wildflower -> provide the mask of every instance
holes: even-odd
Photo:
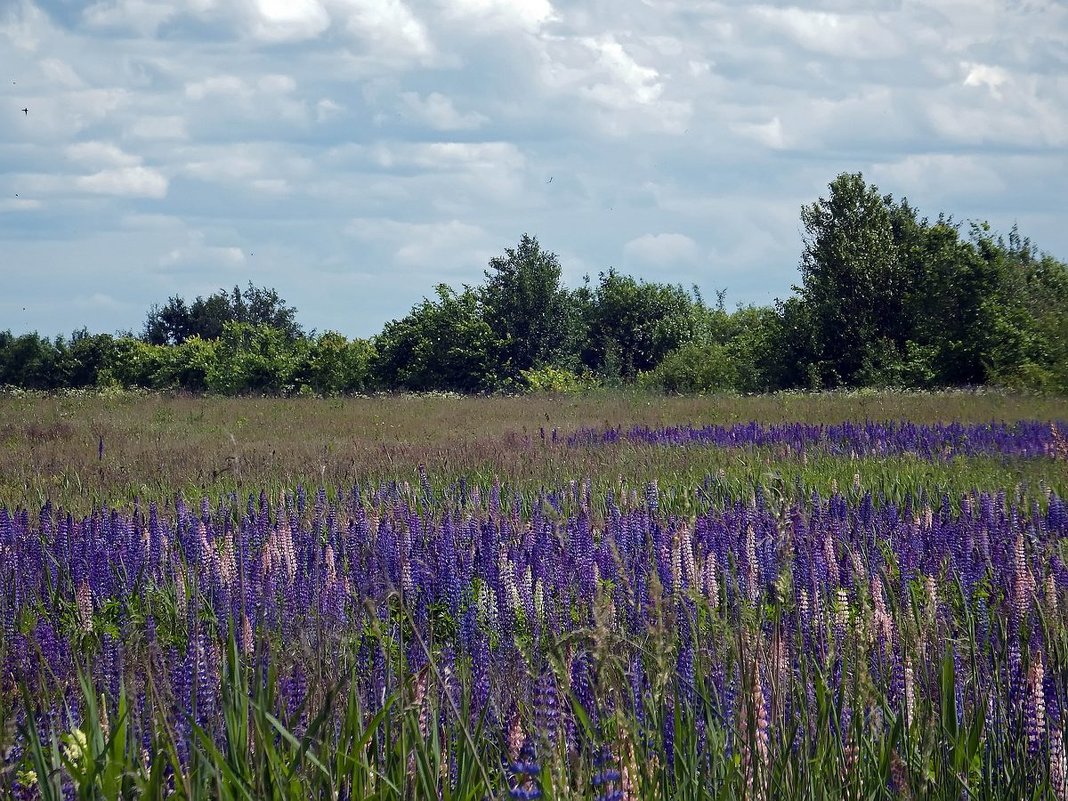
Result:
[[[91,632],[93,628],[93,596],[92,591],[87,580],[83,579],[78,585],[75,597],[78,619],[84,632]]]
[[[518,756],[509,766],[513,779],[509,794],[510,798],[525,801],[541,798],[542,794],[539,778],[541,771],[541,767],[536,758],[536,750],[532,739],[527,737],[520,749]]]

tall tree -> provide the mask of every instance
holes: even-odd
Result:
[[[570,366],[574,363],[583,330],[576,299],[561,283],[562,270],[556,254],[544,251],[534,237],[524,234],[515,249],[506,249],[504,256],[492,259],[486,272],[486,281],[479,289],[479,297],[485,311],[485,318],[498,344],[496,353],[499,369],[503,377],[516,378],[522,370],[545,365]]]
[[[893,350],[901,334],[900,327],[904,279],[897,256],[889,197],[883,198],[876,187],[867,185],[860,173],[842,174],[829,185],[830,195],[802,208],[801,217],[805,232],[801,266],[802,286],[795,287],[806,307],[816,347],[815,373],[818,380],[828,386],[854,384],[862,370],[886,359],[886,350]]]

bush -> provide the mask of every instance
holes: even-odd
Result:
[[[735,359],[729,347],[718,343],[694,342],[683,346],[670,353],[654,370],[640,373],[638,381],[641,387],[679,393],[697,393],[730,391],[739,389],[740,377]]]
[[[532,392],[565,393],[574,393],[586,391],[593,388],[594,384],[592,380],[565,369],[553,366],[543,366],[521,371],[521,379],[526,389]]]

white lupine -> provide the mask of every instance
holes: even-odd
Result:
[[[402,561],[401,568],[401,584],[402,592],[405,596],[412,597],[415,595],[415,584],[412,572],[411,561],[406,558]]]
[[[843,627],[847,625],[849,618],[849,609],[848,594],[846,590],[839,588],[836,593],[835,614],[835,620],[838,625]]]
[[[823,543],[823,554],[827,564],[827,569],[831,584],[834,588],[840,584],[840,575],[838,563],[831,534],[828,532],[824,538]]]
[[[92,631],[93,623],[93,600],[92,591],[87,580],[83,579],[76,589],[75,595],[78,617],[82,629],[86,632]]]
[[[720,590],[716,575],[716,559],[715,555],[710,553],[707,558],[704,565],[704,572],[703,591],[706,599],[714,611],[718,606],[719,596]]]
[[[488,584],[484,583],[480,586],[478,597],[478,607],[479,615],[488,627],[494,629],[498,626],[499,618],[499,613],[495,590],[491,588]]]
[[[234,584],[237,578],[236,557],[232,538],[227,537],[224,542],[223,546],[219,551],[219,559],[220,577],[224,586],[228,588]]]
[[[903,685],[905,700],[906,725],[910,724],[914,717],[915,695],[915,681],[911,657],[905,655],[903,662]]]
[[[532,568],[528,566],[519,581],[520,598],[524,606],[533,604],[533,581]]]
[[[545,603],[543,582],[539,578],[535,584],[533,592],[533,604],[535,612],[535,618],[539,625],[544,625],[545,621]]]
[[[1066,756],[1062,732],[1058,728],[1050,731],[1049,758],[1050,785],[1057,801],[1068,801],[1068,762]]]
[[[750,602],[757,602],[759,584],[759,580],[756,550],[756,543],[755,532],[751,524],[746,529],[746,538],[745,543],[747,567],[747,584]]]
[[[685,569],[685,577],[692,587],[697,585],[697,572],[692,537],[689,527],[684,524],[679,532],[679,544],[681,552],[683,566]]]
[[[501,583],[506,595],[506,600],[510,609],[514,612],[520,609],[521,603],[515,576],[514,566],[510,560],[503,558],[499,568]]]

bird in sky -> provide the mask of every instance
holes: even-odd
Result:
[[[547,181],[547,183],[551,183],[554,177],[550,176]]]

